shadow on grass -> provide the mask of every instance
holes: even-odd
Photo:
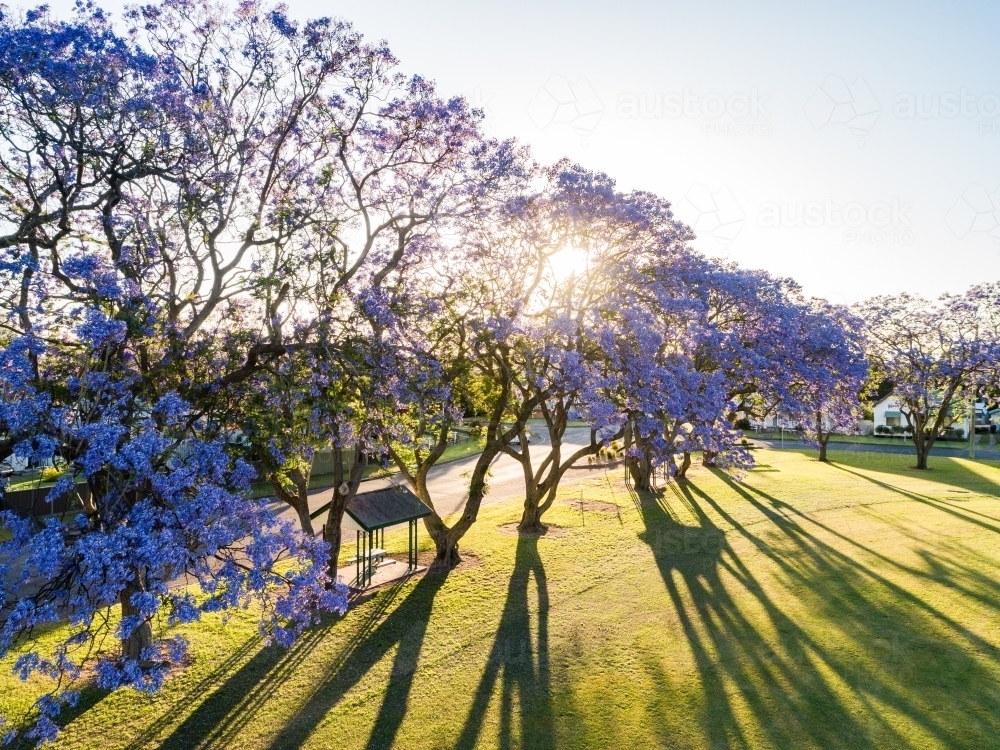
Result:
[[[485,670],[475,694],[472,707],[455,746],[456,750],[470,750],[477,746],[487,711],[497,683],[501,679],[499,745],[502,750],[515,747],[545,750],[555,747],[553,724],[548,644],[548,621],[549,597],[545,572],[537,549],[538,537],[523,535],[518,540],[514,567],[503,612]],[[534,644],[532,640],[531,603],[531,579],[537,592],[537,624]],[[520,737],[515,739],[513,723],[515,699],[519,708]]]
[[[394,647],[398,645],[389,681],[377,716],[366,746],[371,749],[391,747],[404,717],[413,680],[435,597],[447,578],[444,574],[430,574],[423,577],[400,604],[376,627],[355,637],[328,671],[327,676],[291,719],[271,741],[270,748],[293,748],[303,745],[329,711],[337,705],[351,688]],[[369,621],[373,622],[389,608],[387,601]]]
[[[963,506],[960,501],[947,500],[908,490],[851,469],[842,464],[833,463],[832,467],[913,501],[926,505],[995,533],[1000,533],[1000,519],[974,511]],[[963,467],[957,468],[981,481],[977,483],[970,481],[964,484],[956,483],[955,486],[963,487],[971,492],[983,492],[983,483],[1000,490],[999,486]],[[908,476],[915,474],[916,470],[908,473],[884,471],[879,473]],[[987,494],[999,494],[995,491],[986,490]]]
[[[697,514],[698,526],[683,526],[673,518],[663,495],[640,495],[640,509],[646,528],[639,538],[649,544],[679,618],[699,672],[703,694],[700,722],[709,747],[744,748],[760,746],[763,740],[747,733],[754,725],[765,733],[767,747],[800,747],[805,736],[824,748],[854,748],[866,746],[861,728],[810,662],[809,651],[816,648],[792,620],[783,616],[749,572],[741,567],[725,542],[722,531],[713,524],[695,498],[696,489],[688,483],[670,485],[667,491]],[[765,607],[780,636],[780,649],[776,649],[757,621],[744,612],[720,579],[723,570],[735,575]],[[663,743],[670,744],[670,728],[664,727]],[[752,721],[741,716],[745,705],[752,713]],[[663,676],[652,675],[654,681],[661,682]]]
[[[172,705],[126,747],[130,750],[139,750],[147,747],[167,728],[176,724],[180,717],[188,710],[192,696],[199,696],[211,689],[221,679],[231,673],[233,669],[260,648],[261,640],[258,636],[249,639],[207,675],[185,691],[185,695]],[[192,716],[199,715],[199,719],[205,718],[205,728],[215,718],[203,716],[209,707],[216,702],[214,693],[212,698],[196,710]],[[196,732],[191,732],[192,743],[198,744],[199,739]],[[188,724],[190,729],[191,716],[181,725]]]
[[[345,645],[312,695],[272,742],[274,748],[298,747],[303,744],[328,711],[335,706],[348,690],[395,645],[399,644],[389,685],[368,745],[373,748],[390,746],[401,721],[435,594],[444,582],[445,577],[436,575],[423,577],[385,620],[379,621],[396,602],[405,584],[396,585],[377,598],[367,613],[364,623]],[[215,747],[228,744],[265,708],[275,689],[295,673],[313,654],[337,622],[329,623],[306,632],[291,649],[286,650],[273,646],[260,649],[180,723],[158,747],[172,750]],[[147,747],[162,729],[175,723],[191,700],[198,697],[258,645],[260,641],[252,640],[193,688],[128,747],[134,748]]]
[[[963,457],[932,455],[929,459],[929,470],[919,470],[915,468],[916,455],[883,453],[868,451],[839,451],[829,453],[830,461],[828,465],[873,471],[887,475],[917,479],[974,493],[1000,495],[1000,473],[995,462],[976,461],[975,465],[988,467],[996,471],[996,481],[973,470]],[[806,457],[815,458],[815,451],[800,451]]]
[[[757,509],[764,523],[740,524],[709,495],[690,482],[672,483],[662,494],[638,496],[638,505],[646,528],[639,537],[650,546],[679,618],[699,672],[703,693],[701,726],[711,747],[800,747],[808,744],[826,748],[903,747],[920,745],[890,717],[902,715],[925,739],[952,747],[980,747],[995,744],[1000,726],[1000,702],[989,688],[994,678],[969,652],[968,646],[997,657],[996,649],[911,593],[817,538],[807,520],[777,498],[716,473]],[[776,565],[793,587],[851,646],[832,649],[826,638],[817,638],[772,600],[754,574],[734,553],[703,507],[709,507]],[[754,614],[741,596],[742,606],[722,582],[725,573],[752,596]],[[698,519],[697,525],[680,525],[670,507],[673,502],[684,504]],[[866,710],[858,712],[844,702],[845,689]],[[662,675],[651,674],[655,683],[664,682]],[[671,742],[667,729],[662,741]]]
[[[110,694],[109,691],[100,689],[93,686],[89,686],[81,689],[79,698],[75,706],[64,706],[57,719],[57,723],[62,729],[82,715],[93,709]],[[7,746],[12,750],[25,750],[38,747],[37,743],[21,735]]]
[[[916,747],[928,744],[973,748],[996,746],[1000,739],[1000,697],[994,688],[996,677],[981,661],[984,657],[997,661],[998,649],[930,604],[922,591],[917,595],[885,576],[878,559],[874,565],[858,561],[865,549],[856,544],[857,555],[848,555],[816,536],[822,529],[782,500],[715,473],[761,514],[759,520],[742,525],[706,492],[689,482],[674,484],[661,496],[642,496],[640,506],[646,529],[642,536],[652,549],[699,670],[703,692],[701,724],[711,747],[821,747],[825,748]],[[806,625],[787,613],[789,603],[772,600],[772,575],[766,588],[728,543],[704,545],[693,541],[719,535],[702,506],[710,508],[773,564],[799,610],[813,613]],[[700,525],[682,528],[670,514],[670,502],[683,503],[696,513]],[[691,544],[678,550],[678,539],[691,537]]]

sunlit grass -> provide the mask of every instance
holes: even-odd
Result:
[[[497,528],[520,517],[518,501],[487,507],[461,547],[472,561],[447,577],[430,576],[379,592],[346,615],[312,631],[290,652],[261,647],[248,614],[188,627],[194,658],[152,701],[131,693],[87,695],[82,709],[72,714],[58,747],[417,748],[648,748],[782,747],[793,748],[1000,747],[1000,503],[997,465],[932,457],[933,472],[916,472],[911,456],[837,452],[832,466],[817,463],[810,452],[756,451],[760,467],[738,483],[698,466],[687,483],[669,485],[655,498],[630,495],[618,473],[568,486],[547,520],[560,527],[541,539],[519,538]],[[0,703],[24,704],[25,687],[6,676],[0,682]],[[401,548],[405,537],[389,534],[386,546]]]

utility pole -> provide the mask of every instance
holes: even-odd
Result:
[[[978,387],[973,392],[971,399],[970,412],[970,459],[975,461],[976,426],[976,419],[975,406]]]

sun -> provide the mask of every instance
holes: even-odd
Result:
[[[556,282],[561,282],[571,278],[585,276],[589,271],[591,266],[589,253],[584,249],[573,246],[567,246],[550,255],[548,259],[549,267]]]

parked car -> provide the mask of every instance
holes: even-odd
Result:
[[[8,478],[14,475],[14,468],[8,463],[4,462],[0,464],[0,478]]]

